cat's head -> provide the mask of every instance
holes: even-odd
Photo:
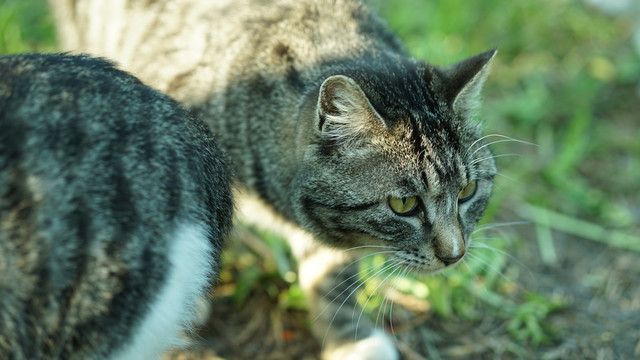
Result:
[[[374,245],[378,251],[388,251],[406,266],[420,272],[437,271],[460,260],[468,248],[472,231],[486,208],[492,189],[492,180],[496,172],[493,158],[472,118],[479,92],[488,74],[495,50],[475,56],[449,67],[439,68],[416,62],[394,65],[402,74],[391,68],[380,73],[333,75],[325,79],[318,92],[314,137],[306,152],[298,175],[295,200],[299,222],[328,245],[345,248]]]

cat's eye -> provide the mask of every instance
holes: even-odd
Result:
[[[417,196],[409,196],[411,197],[393,198],[389,198],[389,206],[396,214],[406,216],[412,215],[418,207],[418,200]]]
[[[469,200],[474,196],[477,189],[477,183],[475,180],[471,182],[459,193],[458,198],[459,203],[465,202]]]

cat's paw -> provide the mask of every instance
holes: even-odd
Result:
[[[212,312],[212,301],[209,295],[203,295],[196,298],[194,306],[194,319],[191,324],[196,327],[204,326],[209,320],[211,316]]]
[[[393,343],[393,341],[387,334],[380,330],[374,330],[368,338],[351,343],[341,345],[323,352],[323,360],[395,360],[399,359],[399,355]]]

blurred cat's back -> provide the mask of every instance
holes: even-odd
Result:
[[[174,101],[148,87],[105,60],[83,56],[37,55],[0,56],[0,242],[0,359],[101,359],[124,358],[153,359],[165,350],[182,342],[178,337],[192,322],[195,302],[209,288],[216,273],[223,240],[230,226],[232,205],[228,173],[222,155],[207,127],[192,117]]]

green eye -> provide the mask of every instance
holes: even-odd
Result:
[[[398,215],[409,215],[417,208],[418,202],[418,198],[415,196],[409,196],[411,197],[395,198],[389,198],[389,204],[390,208]]]
[[[458,200],[461,203],[469,200],[474,196],[477,189],[477,184],[475,180],[471,182],[459,193]]]

